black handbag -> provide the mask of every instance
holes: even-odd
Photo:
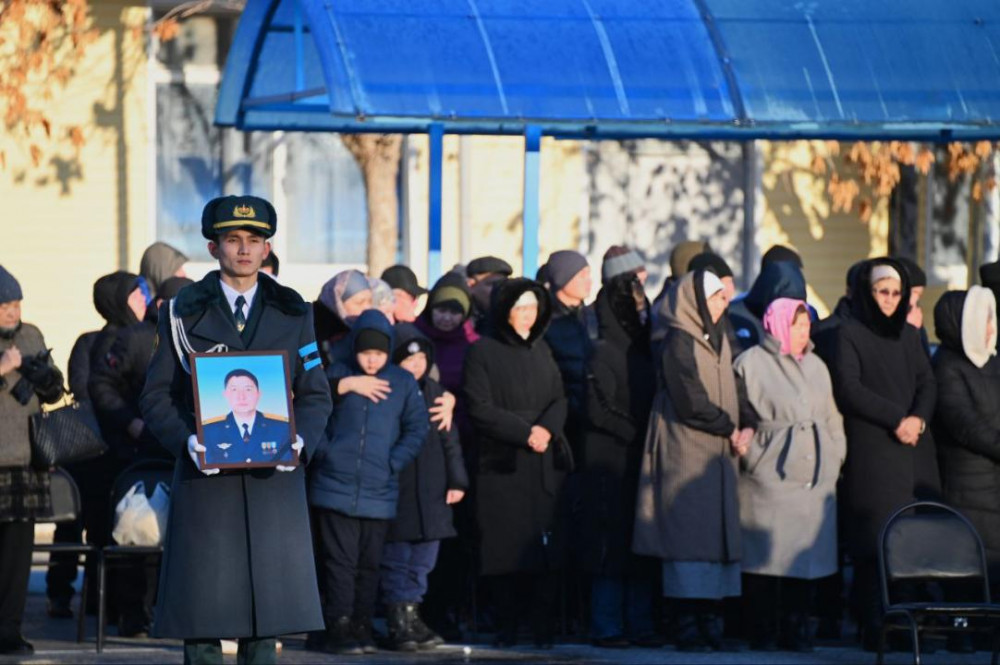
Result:
[[[108,446],[102,439],[96,416],[89,402],[72,402],[64,406],[47,412],[40,412],[31,416],[30,425],[31,460],[34,467],[43,469],[70,464],[96,458],[108,451]]]

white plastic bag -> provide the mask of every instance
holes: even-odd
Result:
[[[132,486],[116,507],[115,524],[112,534],[115,541],[120,545],[155,546],[162,544],[169,507],[169,488],[163,483],[158,483],[154,491],[152,499],[147,498],[144,483],[140,481]]]

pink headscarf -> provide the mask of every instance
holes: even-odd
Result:
[[[763,317],[763,324],[765,331],[780,341],[782,354],[791,355],[791,345],[790,332],[796,313],[801,308],[805,308],[808,316],[808,307],[804,301],[790,298],[778,298],[769,305]],[[801,361],[805,353],[794,355],[796,360]]]

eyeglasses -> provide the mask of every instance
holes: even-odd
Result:
[[[880,289],[873,289],[873,293],[883,297],[897,299],[901,297],[902,293],[900,290]]]

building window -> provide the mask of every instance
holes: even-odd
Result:
[[[356,162],[335,134],[244,132],[214,126],[215,108],[224,62],[236,23],[236,16],[196,16],[184,22],[179,37],[158,47],[153,63],[156,97],[156,237],[179,248],[196,261],[211,261],[200,233],[201,211],[206,201],[222,195],[253,193],[275,202],[279,220],[280,249],[284,260],[299,264],[364,264],[366,260],[367,218],[364,184]]]

